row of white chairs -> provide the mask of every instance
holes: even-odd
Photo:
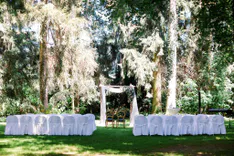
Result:
[[[205,134],[209,135],[218,134],[226,134],[226,129],[223,116],[219,115],[208,115],[200,114],[198,115],[175,115],[171,116],[165,115],[150,115],[146,117],[146,116],[141,115],[135,116],[134,121],[135,119],[133,130],[133,134],[134,136],[145,135],[173,135],[177,136],[182,135],[200,135]]]
[[[24,115],[12,115],[7,117],[5,131],[5,135],[22,135],[26,134],[31,135],[92,135],[95,130],[96,130],[95,117],[93,114],[87,114],[83,115],[79,114],[60,114],[62,115],[52,114],[48,115],[42,114],[26,114]]]

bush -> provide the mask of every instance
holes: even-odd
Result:
[[[6,122],[6,117],[0,117],[0,122]]]
[[[181,84],[182,89],[181,92],[181,96],[182,97],[178,98],[177,104],[179,108],[180,107],[182,112],[184,113],[188,113],[193,114],[198,113],[198,93],[197,84],[191,79],[187,79],[186,82]],[[206,92],[202,90],[200,91],[201,95],[201,107],[204,112],[208,106],[212,104],[212,94],[211,96],[210,92]]]

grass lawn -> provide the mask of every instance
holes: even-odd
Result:
[[[0,123],[0,155],[58,155],[106,155],[226,155],[234,155],[234,120],[232,120],[232,128],[227,128],[228,122],[226,122],[227,131],[227,135],[214,135],[210,136],[206,135],[198,136],[141,136],[135,137],[132,133],[132,128],[111,128],[97,127],[97,129],[92,136],[27,136],[29,135],[21,136],[4,136],[5,123]]]

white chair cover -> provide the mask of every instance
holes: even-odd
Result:
[[[48,119],[46,115],[37,115],[35,118],[34,128],[35,130],[35,134],[38,135],[43,135],[48,134],[49,129],[47,128],[49,127],[48,124]]]
[[[136,115],[134,119],[133,135],[136,136],[144,135],[148,135],[148,122],[146,117],[142,115]]]
[[[62,133],[62,123],[61,116],[57,115],[52,115],[50,116],[49,117],[49,131],[48,135],[61,135]]]
[[[211,134],[210,129],[209,119],[207,115],[202,114],[198,114],[196,117],[196,134],[200,135],[205,134]]]
[[[163,135],[163,121],[162,117],[154,115],[149,118],[148,119],[149,123],[148,121],[149,125],[149,134],[152,135]]]
[[[89,117],[84,115],[82,115],[77,118],[78,119],[77,122],[77,134],[80,135],[86,135],[89,127],[88,128],[88,123]]]
[[[75,125],[75,118],[73,116],[65,115],[63,119],[63,126],[62,135],[74,135]]]
[[[194,125],[194,116],[190,115],[186,115],[181,118],[180,129],[180,134],[182,135],[189,134],[193,135],[195,134]]]
[[[210,126],[211,130],[210,128],[212,134],[226,134],[226,128],[224,123],[224,119],[222,115],[213,115],[215,116],[210,116],[211,128]]]
[[[87,130],[83,131],[83,135],[92,135],[94,130],[95,130],[96,127],[95,122],[95,116],[92,114],[87,114],[83,116],[87,116],[88,118],[87,126],[86,124],[85,127],[86,125],[85,129]]]
[[[31,115],[22,115],[20,118],[20,128],[19,135],[23,135],[25,134],[32,135],[34,134],[33,119]]]
[[[19,133],[19,121],[17,117],[15,116],[8,116],[6,120],[5,135],[18,135]]]
[[[93,126],[93,130],[94,132],[97,128],[96,127],[95,119],[95,115],[93,114],[92,114],[88,113],[90,114],[85,114],[89,116],[89,121]]]
[[[78,133],[79,119],[82,115],[80,114],[72,114],[73,118],[74,116],[75,122],[74,131],[74,135],[80,135]]]
[[[176,116],[164,116],[164,135],[173,135],[178,136],[179,134],[179,118]]]

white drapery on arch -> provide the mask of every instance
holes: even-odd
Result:
[[[139,115],[139,113],[138,109],[136,96],[134,88],[135,87],[131,85],[129,86],[108,86],[100,85],[101,91],[101,97],[100,114],[100,124],[101,126],[105,126],[106,114],[106,91],[112,92],[115,93],[121,93],[125,91],[124,87],[125,88],[127,88],[132,89],[133,93],[134,93],[132,101],[132,111],[130,115],[130,126],[133,126],[134,122],[134,117],[135,115]]]

